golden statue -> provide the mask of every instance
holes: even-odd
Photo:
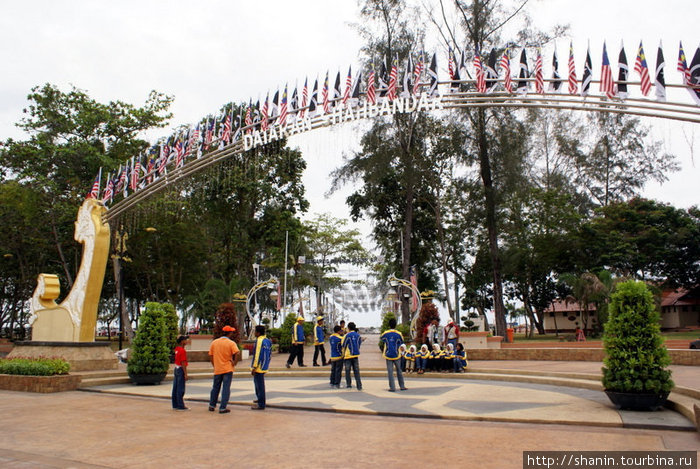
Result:
[[[81,264],[72,289],[59,305],[55,301],[60,293],[60,284],[57,276],[50,274],[39,274],[36,288],[30,302],[30,323],[32,327],[32,341],[67,342],[94,342],[97,319],[97,311],[101,293],[109,251],[110,237],[110,226],[102,221],[102,216],[106,211],[104,205],[95,199],[86,199],[80,207],[75,225],[74,239],[83,245]]]

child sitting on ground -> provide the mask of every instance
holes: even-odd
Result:
[[[416,345],[411,345],[405,355],[406,363],[406,372],[410,373],[416,371]]]
[[[454,371],[453,370],[453,366],[455,355],[454,349],[452,343],[448,343],[444,351],[444,357],[442,361],[442,370],[450,372]]]
[[[454,372],[457,373],[464,372],[464,369],[467,365],[467,359],[466,352],[462,343],[458,342],[457,345],[457,349],[455,353],[454,360]]]
[[[427,344],[423,344],[420,351],[416,357],[416,364],[418,368],[418,374],[422,374],[425,372],[430,355]]]
[[[430,355],[428,362],[428,369],[432,371],[436,371],[437,372],[442,371],[442,360],[444,356],[444,352],[441,349],[439,344],[433,344],[433,349]]]
[[[406,345],[402,343],[399,347],[398,351],[399,355],[399,365],[402,371],[402,372],[406,372]]]

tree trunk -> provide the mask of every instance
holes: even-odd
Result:
[[[402,278],[409,280],[409,273],[411,254],[411,235],[412,231],[413,203],[414,189],[413,187],[412,178],[410,178],[409,187],[407,187],[406,200],[406,206],[405,225],[403,235],[402,234],[404,240],[403,247]],[[400,296],[402,303],[402,318],[401,322],[404,324],[409,324],[411,319],[410,302],[402,295]]]
[[[449,317],[453,319],[459,326],[459,319],[453,310],[448,290],[447,263],[447,257],[445,245],[444,229],[443,229],[441,213],[441,207],[438,194],[436,198],[436,204],[435,208],[436,222],[438,232],[441,257],[441,264],[443,280],[446,294],[445,296],[448,310]]]
[[[477,109],[477,131],[480,172],[484,189],[486,218],[490,255],[492,264],[493,282],[494,308],[496,327],[496,334],[503,337],[507,343],[505,309],[503,301],[501,263],[498,242],[498,230],[496,218],[496,196],[492,178],[486,131],[486,117],[484,109]]]

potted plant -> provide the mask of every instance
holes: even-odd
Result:
[[[145,310],[140,318],[138,330],[133,342],[127,367],[127,371],[130,378],[135,384],[159,384],[166,376],[169,366],[169,352],[167,342],[166,327],[161,304],[154,302],[148,302],[145,306]]]
[[[609,319],[605,325],[604,344],[606,355],[604,362],[602,382],[609,398],[619,409],[646,410],[654,410],[663,406],[670,391],[675,386],[671,378],[671,371],[667,369],[670,359],[660,334],[659,317],[652,294],[644,282],[628,281],[618,285],[611,298],[609,309]]]

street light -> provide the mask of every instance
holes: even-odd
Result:
[[[251,341],[254,337],[254,332],[256,324],[254,317],[251,314],[250,307],[250,303],[256,292],[266,287],[271,290],[270,297],[273,301],[277,299],[277,286],[279,282],[276,277],[271,276],[269,279],[258,283],[249,290],[246,300],[246,313],[251,325],[248,337]]]
[[[421,296],[420,292],[415,285],[407,280],[398,278],[392,274],[387,281],[389,285],[393,288],[400,286],[406,287],[412,291],[416,296],[419,300]],[[417,335],[417,323],[418,315],[416,314],[417,308],[413,311],[412,317],[410,323],[410,330],[411,338],[414,339]],[[409,294],[406,298],[410,297]]]

